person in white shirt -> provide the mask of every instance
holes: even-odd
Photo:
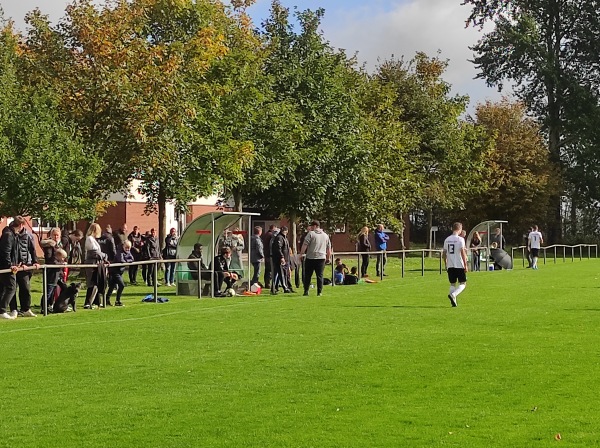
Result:
[[[466,245],[464,238],[460,236],[462,229],[462,224],[457,222],[452,225],[453,233],[444,241],[443,256],[450,284],[450,288],[448,297],[453,307],[457,307],[457,296],[463,292],[466,287],[466,272],[468,271]],[[455,286],[458,280],[459,286]]]
[[[529,234],[528,239],[528,244],[532,259],[532,269],[538,270],[537,260],[538,262],[539,251],[543,242],[543,238],[541,232],[540,233],[536,224],[532,230]]]

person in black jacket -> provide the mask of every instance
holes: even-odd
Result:
[[[10,272],[0,274],[0,283],[2,286],[2,292],[0,296],[0,319],[7,319],[11,320],[17,318],[12,316],[7,312],[11,300],[16,290],[16,273],[19,269],[19,242],[18,235],[24,228],[25,222],[24,218],[20,216],[16,216],[10,224],[8,230],[2,233],[0,240],[0,269],[10,269]]]
[[[210,275],[209,269],[205,264],[202,257],[202,252],[203,246],[199,243],[195,243],[193,249],[192,253],[187,257],[190,259],[196,259],[199,261],[188,261],[187,265],[191,275],[192,279],[198,280],[198,273],[200,269],[200,273],[202,280],[210,280]]]
[[[23,270],[16,273],[16,281],[19,292],[19,302],[21,307],[20,311],[17,311],[17,298],[15,294],[11,300],[10,305],[11,315],[15,316],[19,315],[25,317],[37,317],[31,310],[31,297],[30,282],[33,270]],[[17,234],[19,243],[18,261],[21,266],[32,267],[39,270],[39,267],[34,240],[32,235],[24,228]]]
[[[125,286],[122,276],[125,270],[125,266],[121,266],[119,267],[113,267],[109,268],[109,272],[108,289],[106,297],[106,302],[107,306],[112,306],[110,300],[111,295],[115,288],[117,288],[117,292],[115,306],[123,306],[121,299],[122,293],[125,287]],[[128,240],[126,240],[119,248],[113,261],[116,263],[130,263],[134,261],[134,258],[131,252],[132,243]]]
[[[169,234],[165,239],[165,246],[163,256],[163,260],[172,260],[176,259],[177,251],[178,240],[177,233],[175,228],[171,228]],[[175,267],[176,263],[172,262],[165,262],[165,282],[166,286],[175,286]]]
[[[357,248],[358,252],[371,252],[371,244],[369,238],[369,228],[366,226],[361,229],[361,230],[358,236],[357,241]],[[368,277],[367,270],[368,268],[370,255],[368,254],[361,255],[362,261],[360,269],[361,271],[361,277]]]
[[[230,247],[223,247],[221,250],[221,255],[214,258],[214,293],[215,297],[221,297],[225,295],[221,291],[222,284],[225,282],[227,289],[232,288],[235,283],[239,278],[239,274],[231,270],[232,253]]]
[[[160,259],[160,249],[158,241],[156,234],[156,231],[153,227],[150,231],[150,235],[144,238],[144,259],[149,260],[156,260]],[[154,280],[155,274],[156,264],[148,264],[146,274],[146,281],[148,286],[154,286]],[[160,283],[157,283],[157,286],[160,286]]]
[[[263,236],[263,243],[265,263],[264,282],[264,288],[270,288],[271,282],[272,277],[271,254],[270,250],[271,240],[275,232],[279,231],[278,230],[276,225],[270,225],[268,230]]]
[[[282,226],[279,232],[272,238],[271,243],[272,282],[271,287],[271,294],[277,295],[280,285],[285,294],[293,292],[288,282],[290,265],[290,247],[287,237],[288,229],[286,226]]]
[[[143,256],[142,252],[143,246],[142,234],[139,231],[138,226],[134,226],[133,231],[129,234],[128,239],[132,244],[131,251],[135,261],[141,261]],[[137,285],[137,276],[139,265],[133,265],[129,267],[129,281],[131,285]],[[145,268],[143,271],[144,275],[143,276],[144,283],[146,281],[145,274]]]

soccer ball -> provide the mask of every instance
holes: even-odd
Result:
[[[229,288],[226,292],[226,296],[231,297],[237,296],[236,295],[236,293],[234,289],[233,288]]]
[[[250,290],[252,293],[258,294],[256,295],[261,294],[262,289],[260,285],[258,283],[254,283],[255,284],[251,285]]]

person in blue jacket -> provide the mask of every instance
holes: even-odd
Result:
[[[387,251],[387,243],[389,239],[389,235],[384,232],[384,224],[378,224],[375,233],[374,231],[375,249],[378,251]],[[387,255],[385,252],[377,255],[376,269],[376,273],[379,278],[381,275],[386,276],[385,271],[385,266],[387,262]]]
[[[122,276],[126,268],[125,266],[121,266],[117,267],[109,267],[109,279],[108,290],[106,298],[106,302],[108,306],[111,306],[110,298],[116,286],[117,290],[115,306],[123,306],[121,298],[125,285]],[[126,239],[117,250],[117,252],[113,260],[116,263],[131,263],[134,261],[134,257],[131,252],[132,242]]]

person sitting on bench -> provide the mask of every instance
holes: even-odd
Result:
[[[202,280],[210,281],[210,270],[205,264],[202,257],[202,244],[196,243],[193,248],[193,250],[188,257],[190,259],[196,259],[199,261],[188,261],[187,265],[191,276],[193,280],[198,280],[198,274],[199,268],[201,272],[200,276]]]
[[[226,289],[231,289],[239,277],[238,273],[230,270],[232,253],[230,247],[223,247],[219,256],[215,257],[214,262],[214,273],[215,277],[214,282],[214,293],[215,297],[223,297],[225,294],[221,292],[221,288],[224,281],[226,285]]]

